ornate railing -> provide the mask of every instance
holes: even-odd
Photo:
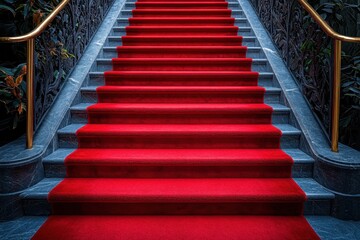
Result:
[[[260,19],[269,33],[278,49],[281,56],[297,80],[304,95],[307,99],[316,115],[331,138],[331,149],[338,152],[339,126],[340,100],[341,64],[341,41],[354,42],[360,42],[360,38],[350,37],[341,35],[334,31],[307,2],[306,0],[250,0]],[[332,48],[332,52],[327,50]]]
[[[27,103],[26,144],[27,148],[32,148],[34,127],[37,128],[55,99],[68,75],[79,59],[102,21],[114,0],[63,0],[46,18],[42,23],[29,33],[21,36],[13,37],[0,37],[0,42],[10,43],[27,41]],[[61,46],[60,54],[69,55],[72,57],[63,57],[51,50]],[[51,24],[51,28],[47,27]]]

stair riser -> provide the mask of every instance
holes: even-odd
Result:
[[[40,199],[24,199],[22,200],[24,212],[24,215],[29,216],[46,216],[50,215],[51,211],[51,207],[45,196],[44,198]],[[331,204],[331,200],[327,199],[327,200],[308,199],[304,205],[304,215],[330,215]],[[238,214],[242,214],[241,212],[237,212],[233,210],[225,214],[229,215]],[[202,214],[210,214],[210,212],[207,212],[205,206],[204,208],[199,206],[200,212],[202,208],[205,212]],[[66,211],[70,212],[73,210],[78,213],[79,209],[69,209]],[[97,208],[92,209],[102,209],[102,206],[92,206]],[[124,214],[124,212],[118,213],[112,213],[115,214]],[[284,215],[288,215],[290,213],[284,213]],[[132,208],[131,210],[137,210]],[[127,210],[128,208],[123,207]]]
[[[186,178],[188,173],[189,169],[175,169],[177,170],[167,168],[162,166],[158,166],[156,170],[152,171],[149,169],[147,169],[137,173],[140,177],[144,176],[145,172],[149,174],[149,172],[154,172],[153,177],[162,178],[160,177],[170,176],[171,171],[176,171],[176,176]],[[48,178],[64,178],[66,175],[66,169],[64,164],[59,164],[44,162],[44,166],[45,176]],[[302,178],[308,177],[312,177],[313,168],[313,164],[307,163],[297,163],[296,161],[292,167],[292,177]],[[241,172],[242,177],[246,175],[242,173],[242,169],[235,169],[233,175],[228,174],[229,177],[238,176]],[[220,172],[217,166],[210,175],[210,169],[206,169],[208,172],[209,176],[216,176],[217,172]],[[134,169],[129,169],[123,172],[124,176],[129,177],[129,173],[136,175],[135,174]],[[204,173],[204,170],[199,168],[197,172],[199,176]],[[89,173],[91,171],[91,174],[98,174],[98,172],[89,169]],[[194,170],[192,166],[192,173],[190,177],[194,176]],[[124,170],[122,166],[121,169],[117,170],[119,173]],[[227,169],[226,171],[234,171],[232,166],[231,169]],[[75,173],[73,168],[71,171]],[[271,173],[269,169],[268,174]],[[310,211],[311,209],[307,210]],[[220,173],[223,174],[223,172]]]
[[[157,11],[156,10],[150,11],[136,10],[133,12],[131,8],[131,10],[123,9],[121,12],[121,17],[205,17],[236,17],[238,18],[246,16],[242,10],[222,11],[217,11],[217,10],[205,12],[203,11],[197,11],[196,9],[192,9],[192,11],[165,11],[167,10]]]
[[[191,19],[191,17],[181,19],[181,18],[174,20],[173,17],[164,18],[162,21],[161,17],[155,20],[151,19],[142,19],[142,17],[138,17],[133,19],[129,20],[125,18],[118,19],[115,25],[117,27],[124,27],[130,25],[129,22],[131,23],[131,26],[156,26],[160,25],[167,26],[203,26],[211,25],[214,26],[233,26],[234,24],[238,27],[248,27],[250,26],[246,18],[229,19],[219,19],[221,20],[213,19]]]
[[[178,40],[166,39],[167,45],[172,46],[241,46],[241,45],[249,47],[258,47],[260,42],[254,37],[245,37],[242,39],[228,39],[224,38],[220,40],[194,39],[190,39],[186,41],[182,40],[180,43]],[[105,47],[128,46],[158,46],[163,44],[163,41],[158,40],[146,39],[124,39],[124,40],[120,37],[111,37],[106,40]]]
[[[135,9],[133,8],[140,9],[167,9],[171,8],[172,9],[176,8],[187,9],[234,9],[239,7],[239,4],[236,2],[207,2],[209,3],[203,2],[196,3],[192,2],[188,2],[178,3],[170,1],[166,2],[159,2],[153,1],[155,2],[129,2],[125,3],[124,8],[124,10]]]
[[[268,202],[252,203],[245,202],[237,203],[86,203],[73,203],[52,203],[53,209],[52,214],[77,215],[149,215],[147,214],[156,215],[234,215],[301,215],[303,210],[302,202],[286,203],[266,203]]]
[[[217,61],[209,62],[211,61],[194,63],[189,61],[185,61],[176,63],[167,62],[135,61],[128,62],[124,61],[118,64],[115,61],[113,64],[111,60],[99,60],[96,62],[97,64],[95,71],[103,72],[113,70],[118,71],[247,71],[251,70],[257,72],[268,72],[270,69],[268,62],[264,60],[253,60],[253,62],[247,62],[237,61],[232,63],[226,62]]]
[[[148,36],[152,35],[163,36],[171,36],[175,35],[184,36],[237,36],[255,36],[251,28],[246,27],[235,29],[228,30],[220,28],[218,29],[198,29],[194,30],[190,29],[169,29],[165,31],[161,29],[138,29],[140,30],[134,29],[127,29],[124,27],[114,27],[111,32],[111,36],[126,36],[124,35],[131,36]]]
[[[119,53],[114,49],[105,48],[100,55],[100,57],[107,58],[112,58],[123,57],[128,58],[133,57],[131,58],[163,57],[175,57],[182,58],[189,57],[196,58],[194,57],[217,58],[242,58],[246,57],[251,58],[263,58],[264,54],[261,49],[253,49],[251,48],[246,51],[235,50],[231,50],[219,49],[218,52],[214,51],[208,50],[208,52],[202,51],[194,52],[190,52],[190,50],[179,50],[177,54],[175,51],[157,49],[154,52],[142,50],[122,50],[120,49]]]
[[[120,62],[114,62],[112,70],[117,71],[249,71],[251,68],[251,62],[224,63],[218,62],[199,63],[185,62],[174,63],[168,62],[132,61],[130,62],[124,61]],[[103,70],[103,65],[99,65],[97,71],[106,71],[106,65]]]
[[[205,113],[201,114],[191,113],[183,113],[185,114],[169,112],[155,114],[153,113],[132,113],[128,112],[120,113],[115,112],[101,113],[95,113],[91,112],[86,115],[90,116],[90,120],[88,122],[92,124],[130,124],[134,123],[143,124],[141,123],[148,124],[268,124],[271,120],[271,114],[251,114],[221,113],[223,112],[215,113]]]
[[[162,94],[160,93],[153,93],[137,91],[133,93],[119,91],[117,92],[109,92],[105,94],[100,93],[97,94],[95,90],[91,91],[85,90],[81,90],[81,96],[82,102],[87,103],[94,103],[98,102],[107,103],[113,102],[114,103],[161,103],[262,103],[263,99],[262,94],[251,93],[253,95],[247,95],[237,92],[232,93],[230,92],[226,93],[218,92],[211,93],[211,92],[206,93],[202,93],[198,92],[193,94],[189,93],[179,93],[171,92]],[[280,97],[280,92],[266,91],[264,98],[266,103],[279,103]],[[98,100],[98,94],[99,94],[101,100]]]
[[[177,139],[178,136],[167,137],[163,136],[159,137],[151,137],[145,138],[140,136],[126,137],[115,137],[103,138],[97,137],[82,139],[81,147],[86,147],[97,148],[106,146],[106,148],[144,148],[148,149],[155,148],[185,148],[194,149],[199,148],[203,149],[208,148],[279,148],[276,143],[277,139],[263,139],[263,143],[259,143],[259,139],[250,139],[247,137],[233,137],[217,135],[217,138],[206,136],[203,137],[195,136],[191,138],[183,136],[181,139]],[[58,133],[59,141],[59,148],[74,148],[78,147],[78,140],[75,134]],[[281,137],[281,148],[299,148],[299,134],[288,134]]]
[[[258,84],[261,86],[268,87],[273,86],[274,78],[273,74],[264,75],[260,74],[259,79],[254,78],[242,79],[237,78],[233,78],[222,76],[216,77],[212,76],[208,76],[200,77],[196,76],[183,78],[175,76],[163,76],[165,77],[154,76],[153,78],[150,76],[146,77],[136,76],[127,76],[107,77],[106,81],[106,85],[129,86],[246,86],[255,86]],[[101,86],[105,85],[105,79],[103,74],[90,74],[89,79],[89,86]]]
[[[67,167],[67,177],[78,178],[90,178],[94,177],[101,178],[286,178],[290,177],[291,166],[277,166],[273,167],[269,166],[256,167],[242,166],[230,166],[224,167],[218,166],[214,167],[208,166],[210,167],[201,166],[203,167],[180,167],[158,166],[151,167],[133,166],[94,166],[72,165]]]
[[[179,124],[184,123],[189,124],[193,123],[212,124],[264,124],[269,122],[271,117],[263,116],[259,115],[241,116],[237,115],[231,116],[223,115],[223,118],[216,116],[203,116],[185,115],[177,117],[175,116],[169,117],[169,115],[167,119],[164,118],[168,115],[159,115],[155,116],[151,115],[141,115],[127,114],[119,115],[115,114],[111,117],[98,114],[90,114],[90,115],[94,120],[89,122],[88,119],[89,113],[84,112],[82,113],[78,112],[74,113],[74,111],[71,115],[71,123],[97,123],[101,124],[110,123],[119,123],[117,124],[126,123],[135,123],[142,124],[140,123],[153,124]],[[272,116],[272,124],[285,124],[289,123],[289,113],[274,113]],[[255,121],[253,120],[254,116],[255,117],[259,118]]]

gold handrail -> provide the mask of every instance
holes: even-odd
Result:
[[[42,33],[46,28],[66,5],[71,1],[69,0],[63,0],[33,31],[24,35],[12,37],[0,37],[0,42],[8,43],[21,42],[27,41],[27,109],[26,132],[26,147],[29,149],[33,147],[34,110],[34,92],[33,88],[34,84],[33,80],[34,78],[34,39]]]
[[[333,52],[334,52],[333,75],[332,101],[331,124],[331,150],[338,153],[339,128],[340,102],[340,97],[341,75],[341,59],[342,45],[342,41],[347,42],[360,43],[360,37],[353,37],[342,35],[333,30],[327,23],[306,0],[297,0],[300,4],[311,16],[326,34],[334,40],[334,47]]]

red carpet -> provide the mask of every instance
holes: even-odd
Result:
[[[40,229],[32,239],[248,239],[319,239],[302,215],[306,195],[291,178],[292,159],[280,149],[281,132],[271,124],[272,108],[264,103],[264,88],[257,86],[258,73],[251,71],[252,59],[246,57],[247,47],[242,46],[242,37],[237,35],[238,30],[225,0],[183,0],[179,1],[161,0],[138,0],[122,41],[124,45],[117,48],[118,56],[112,60],[114,70],[105,72],[105,86],[97,87],[98,103],[87,108],[88,123],[77,132],[78,148],[64,160],[68,177],[50,192],[49,201],[52,206],[53,214]]]

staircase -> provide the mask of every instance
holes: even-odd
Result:
[[[303,139],[290,110],[286,105],[282,91],[239,3],[233,0],[227,2],[220,0],[175,1],[127,0],[88,78],[79,95],[78,102],[70,110],[68,125],[58,130],[58,149],[43,159],[46,178],[20,195],[25,215],[49,215],[51,211],[50,200],[54,214],[66,214],[57,219],[66,222],[69,213],[77,223],[89,224],[92,229],[109,226],[117,226],[116,234],[125,234],[126,239],[133,239],[131,234],[139,234],[137,226],[143,226],[139,239],[146,239],[147,234],[168,239],[171,234],[181,235],[185,229],[194,228],[188,237],[207,232],[203,239],[238,239],[239,234],[246,239],[254,239],[253,231],[278,240],[296,234],[287,232],[293,226],[301,226],[294,231],[300,235],[308,230],[303,218],[299,217],[304,209],[304,215],[330,215],[333,196],[312,179],[314,160],[299,148]],[[205,230],[198,226],[214,226],[220,231]],[[272,228],[285,223],[281,231],[274,233]],[[67,177],[49,197],[49,192],[65,178],[67,173]],[[172,233],[165,233],[161,227],[177,230]],[[104,216],[98,218],[94,215],[118,215],[124,218]],[[307,199],[304,204],[304,197],[300,188],[304,191]],[[268,215],[281,215],[271,219]],[[93,200],[100,195],[101,201]],[[70,192],[77,194],[69,197]]]

